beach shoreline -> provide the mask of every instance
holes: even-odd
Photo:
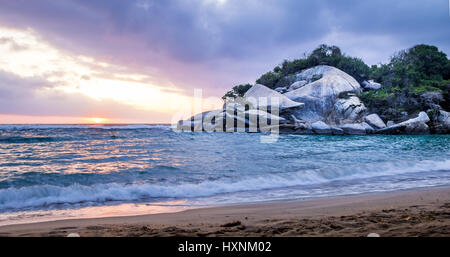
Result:
[[[450,236],[450,187],[438,188],[354,196],[337,197],[300,201],[277,202],[231,205],[226,206],[198,208],[172,213],[164,213],[132,216],[57,220],[53,221],[0,226],[0,236],[66,236],[70,233],[77,233],[82,236],[257,236],[365,236],[369,233],[377,233],[383,236]]]

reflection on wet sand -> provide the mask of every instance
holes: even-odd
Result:
[[[78,208],[31,211],[4,213],[0,216],[0,226],[16,224],[32,223],[59,220],[75,219],[101,218],[109,217],[132,216],[166,213],[174,213],[190,209],[199,208],[192,206],[186,206],[187,202],[183,200],[176,200],[178,201],[173,201],[149,203],[123,203],[115,205],[101,206],[93,206]]]

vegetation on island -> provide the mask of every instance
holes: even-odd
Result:
[[[358,95],[370,112],[376,112],[386,119],[398,120],[402,117],[414,114],[419,111],[438,108],[450,111],[450,61],[447,55],[434,46],[421,44],[394,54],[390,59],[389,63],[369,66],[359,58],[347,56],[336,46],[329,46],[323,44],[302,58],[289,61],[285,60],[271,71],[267,72],[257,79],[256,83],[264,85],[272,89],[289,86],[295,74],[305,69],[320,65],[328,65],[333,66],[347,73],[353,77],[360,83],[368,80],[372,80],[382,85],[379,90],[372,90],[364,91]],[[251,87],[250,83],[234,86],[223,98],[241,96]]]
[[[439,51],[437,47],[423,44],[399,52],[392,57],[388,64],[374,65],[371,68],[370,79],[379,82],[382,86],[380,90],[363,92],[360,96],[361,99],[369,109],[377,109],[384,117],[395,119],[408,114],[414,114],[418,111],[439,108],[449,111],[450,107],[450,100],[449,96],[450,88],[450,62],[445,53]]]

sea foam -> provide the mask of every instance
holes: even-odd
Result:
[[[358,179],[412,173],[438,171],[450,171],[450,160],[444,161],[422,161],[412,165],[389,163],[380,164],[369,166],[350,167],[349,169],[305,170],[290,173],[274,174],[267,174],[259,176],[243,177],[238,180],[221,178],[215,181],[206,181],[198,183],[161,184],[143,183],[136,183],[126,184],[114,183],[86,185],[75,183],[68,186],[40,185],[17,188],[12,187],[0,190],[0,210],[8,210],[37,207],[42,207],[60,204],[73,204],[77,203],[94,204],[101,204],[112,201],[131,201],[150,200],[154,198],[175,198],[182,199],[213,196],[220,194],[273,189],[306,185],[321,184],[334,181]]]

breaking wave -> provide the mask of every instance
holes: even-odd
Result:
[[[114,183],[86,185],[75,183],[68,186],[48,185],[40,185],[17,188],[12,187],[0,190],[0,210],[6,210],[26,208],[47,207],[51,205],[85,203],[101,204],[111,201],[133,201],[148,200],[154,198],[168,198],[166,199],[205,197],[221,194],[272,189],[317,184],[321,184],[338,180],[347,180],[412,173],[436,171],[450,171],[450,160],[444,161],[422,161],[410,166],[404,164],[400,165],[391,163],[374,164],[339,170],[328,169],[306,170],[281,174],[267,174],[253,177],[247,176],[234,180],[230,178],[223,178],[213,181],[206,181],[198,183],[189,182],[172,184],[138,183],[126,184]]]

